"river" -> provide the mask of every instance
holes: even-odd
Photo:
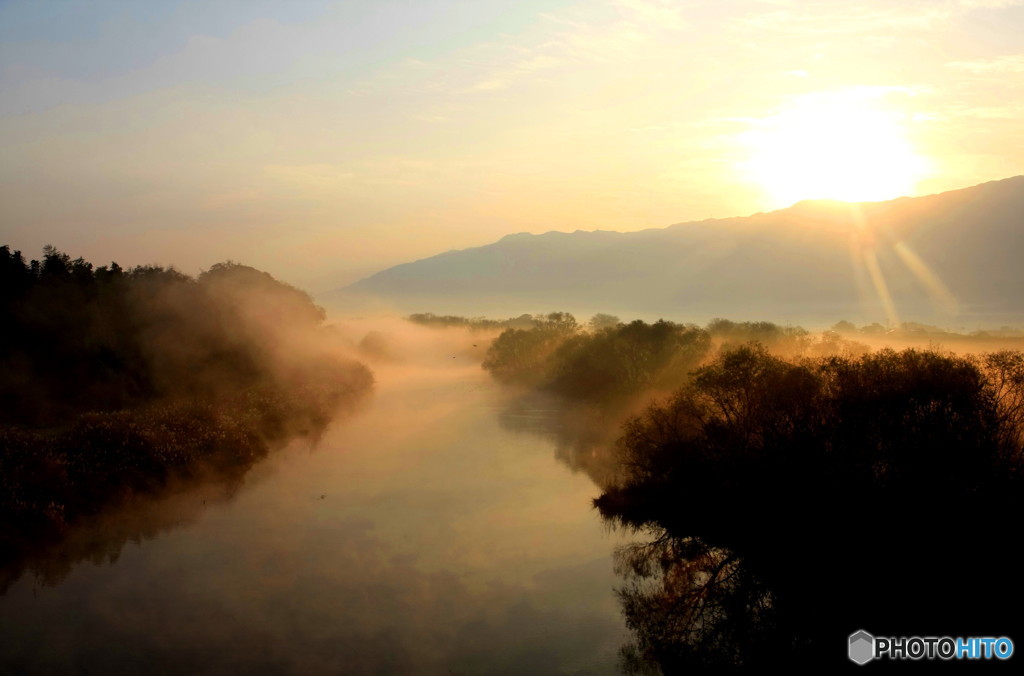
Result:
[[[477,365],[454,359],[428,366],[376,368],[376,394],[361,412],[332,426],[317,444],[295,443],[255,467],[230,498],[214,499],[210,489],[188,491],[160,508],[181,513],[172,524],[93,561],[78,563],[49,584],[25,574],[0,597],[0,673],[224,673],[603,674],[616,672],[618,650],[627,636],[615,593],[612,553],[623,537],[607,531],[590,504],[598,492],[592,481],[556,460],[555,441],[530,431],[548,411],[517,408],[516,415],[503,415],[509,395],[494,386]]]

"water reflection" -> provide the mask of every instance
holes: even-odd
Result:
[[[632,413],[636,412],[643,399],[620,402],[614,405],[580,403],[542,392],[535,391],[509,398],[500,411],[499,418],[502,427],[512,432],[533,435],[554,444],[556,459],[575,472],[582,472],[598,487],[607,486],[619,469],[612,449],[621,431],[621,425]]]
[[[68,528],[59,542],[42,543],[11,556],[9,565],[0,568],[0,596],[5,595],[8,589],[23,576],[27,576],[33,585],[47,587],[58,586],[77,565],[88,562],[95,564],[115,564],[126,546],[154,539],[172,530],[195,522],[207,507],[229,501],[243,485],[243,476],[221,476],[216,479],[173,488],[158,496],[139,496],[101,514]]]
[[[532,435],[513,434],[496,414],[506,401],[477,368],[452,365],[435,369],[377,370],[379,390],[373,407],[345,425],[329,430],[316,450],[295,445],[253,469],[230,499],[190,498],[190,507],[163,511],[144,526],[128,525],[79,566],[61,568],[59,585],[41,588],[29,575],[13,583],[0,604],[0,671],[7,673],[71,672],[126,673],[153,669],[173,673],[613,673],[624,632],[613,590],[615,579],[609,552],[615,545],[589,505],[596,492],[590,480],[551,462],[551,447]]]

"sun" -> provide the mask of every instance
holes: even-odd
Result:
[[[772,117],[755,121],[752,130],[741,137],[749,158],[740,164],[740,170],[765,190],[777,206],[787,206],[803,199],[831,199],[847,201],[878,201],[911,194],[928,169],[928,161],[916,152],[907,139],[905,116],[881,106],[878,92],[853,90],[838,93],[816,94],[801,97]]]

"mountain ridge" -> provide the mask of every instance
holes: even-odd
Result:
[[[803,200],[787,208],[740,217],[712,218],[626,232],[606,230],[509,234],[490,244],[447,252],[390,267],[342,289],[343,295],[381,298],[403,308],[487,313],[515,303],[530,307],[575,308],[673,316],[804,316],[895,320],[893,311],[916,320],[964,320],[987,315],[995,319],[1022,316],[1019,291],[1024,290],[1024,276],[1013,252],[1024,251],[1024,175],[940,193],[875,202],[848,203],[830,200]]]

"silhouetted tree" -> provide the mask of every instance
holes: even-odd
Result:
[[[729,351],[695,373],[691,382],[666,403],[656,405],[627,424],[619,444],[620,477],[595,502],[602,515],[615,524],[654,535],[653,541],[620,551],[620,570],[628,582],[621,592],[623,608],[635,641],[624,649],[625,667],[637,673],[653,668],[672,674],[693,666],[844,662],[843,640],[858,627],[884,635],[1015,635],[1024,594],[1015,526],[1024,498],[1021,487],[1021,435],[1024,359],[1019,352],[967,358],[916,350],[786,361],[755,344]],[[997,592],[988,594],[969,582],[987,580]]]

